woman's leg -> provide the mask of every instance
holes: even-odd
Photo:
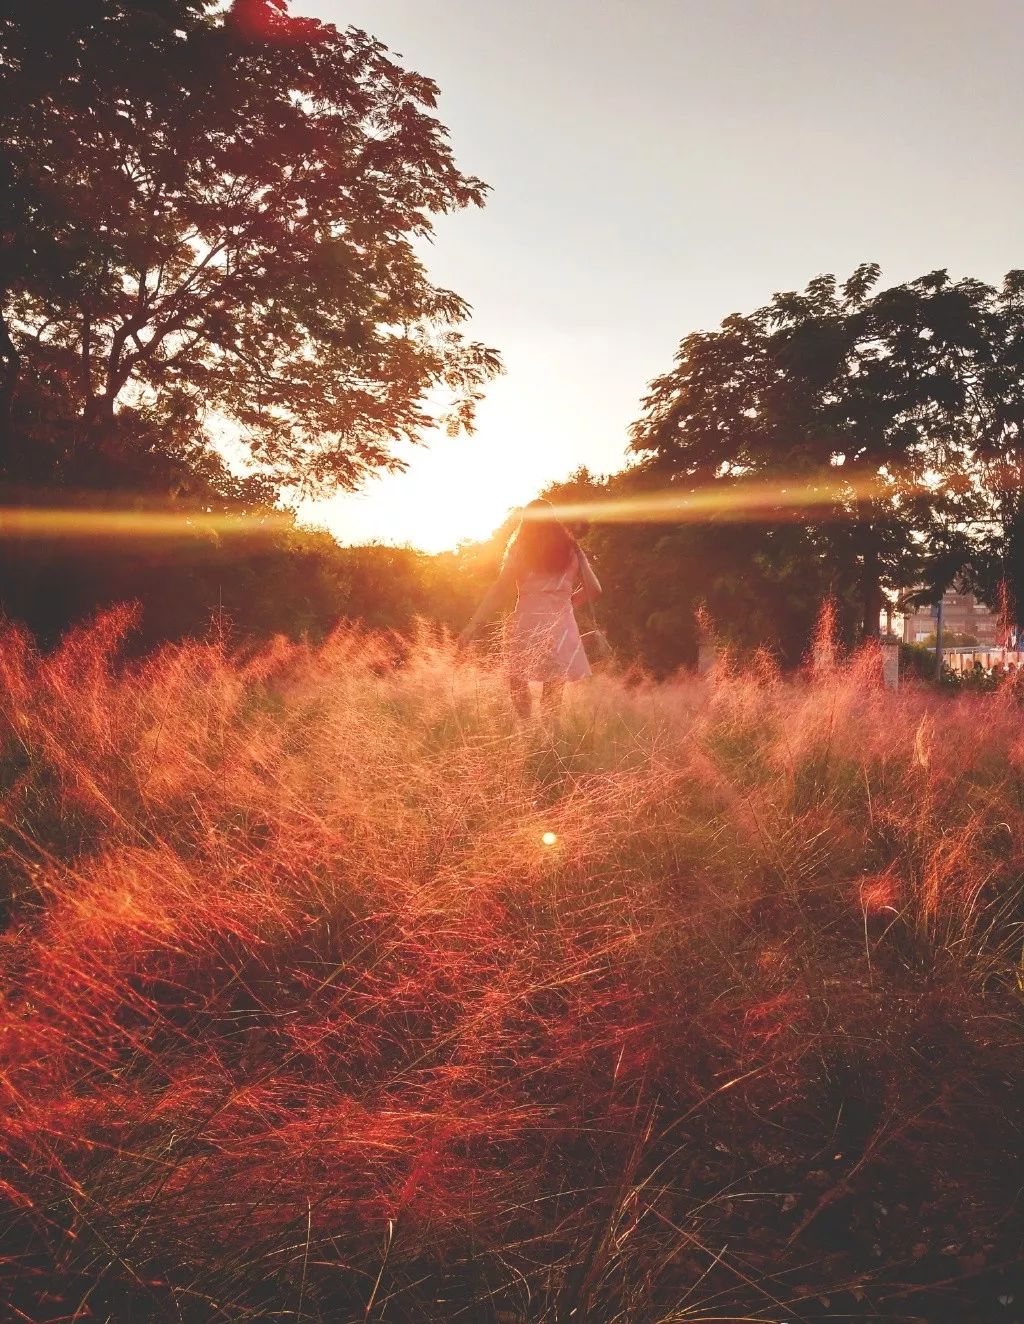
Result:
[[[528,682],[522,675],[512,674],[509,678],[509,686],[513,704],[517,714],[521,719],[526,720],[531,716],[532,708],[532,702]]]
[[[542,689],[541,705],[543,713],[550,717],[556,716],[560,710],[564,691],[564,680],[544,682]]]

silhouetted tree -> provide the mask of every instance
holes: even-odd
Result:
[[[371,469],[396,466],[393,441],[418,436],[439,387],[451,397],[450,424],[469,426],[481,385],[499,367],[494,352],[459,334],[468,307],[460,297],[431,283],[413,247],[437,214],[483,201],[486,186],[456,169],[443,127],[433,116],[435,84],[396,65],[382,44],[362,32],[289,16],[284,0],[237,0],[227,8],[213,0],[8,0],[0,13],[0,411],[5,422],[0,474],[9,480],[180,491],[198,473],[201,498],[218,488],[261,498],[283,487],[352,487]],[[241,492],[231,472],[241,468],[263,480]],[[232,467],[209,455],[219,449],[232,455]]]
[[[816,277],[802,294],[781,294],[750,315],[728,317],[717,331],[694,333],[682,341],[673,370],[654,382],[633,432],[633,448],[646,457],[648,472],[681,495],[711,486],[721,493],[719,524],[747,518],[745,485],[756,479],[772,480],[774,494],[757,513],[766,538],[787,543],[787,555],[803,558],[803,573],[813,580],[823,561],[830,566],[832,591],[858,597],[863,635],[876,634],[884,588],[949,579],[969,553],[969,529],[991,496],[980,461],[980,439],[990,436],[994,455],[1006,447],[992,420],[997,401],[989,379],[1004,341],[1001,296],[974,279],[954,282],[942,271],[873,294],[879,268],[865,263],[840,287],[833,276]],[[802,540],[781,534],[782,523],[800,522],[809,534]]]
[[[979,473],[978,484],[986,499],[971,533],[970,562],[966,578],[973,587],[980,591],[989,605],[1007,615],[1018,625],[1024,624],[1024,271],[1009,272],[1001,288],[990,300],[993,352],[975,388],[975,396],[984,403],[975,451]]]

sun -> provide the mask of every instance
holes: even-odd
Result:
[[[412,451],[405,471],[373,478],[362,491],[307,505],[300,514],[303,521],[324,526],[341,542],[351,544],[379,541],[410,545],[430,554],[455,548],[460,542],[487,539],[515,508],[534,494],[528,483],[521,493],[522,481],[506,458],[469,440],[447,440],[434,448]]]

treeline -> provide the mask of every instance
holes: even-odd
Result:
[[[191,529],[183,518],[179,532],[163,534],[121,534],[116,531],[5,541],[0,569],[0,592],[5,614],[27,626],[45,648],[52,645],[71,626],[118,602],[137,602],[140,617],[128,643],[133,652],[146,652],[164,642],[220,631],[239,642],[264,640],[278,634],[318,642],[342,621],[358,621],[371,628],[409,633],[418,618],[457,628],[464,623],[499,559],[498,547],[488,543],[433,557],[409,547],[379,545],[344,547],[326,532],[251,519],[236,529]]]
[[[504,547],[515,525],[514,511],[489,539],[436,555],[392,545],[342,546],[326,531],[295,526],[274,512],[253,510],[207,524],[183,511],[156,534],[146,526],[146,511],[116,511],[124,522],[78,528],[72,506],[58,536],[7,538],[0,542],[0,599],[5,615],[25,623],[44,647],[52,646],[69,627],[118,602],[137,602],[141,610],[128,647],[141,654],[167,641],[219,631],[241,644],[280,635],[317,642],[343,621],[410,635],[421,620],[458,632],[499,569]],[[852,647],[862,635],[863,589],[856,554],[841,561],[831,550],[844,528],[838,521],[753,519],[670,523],[645,518],[650,502],[662,489],[662,478],[650,463],[640,463],[614,476],[598,477],[583,469],[544,491],[589,553],[605,592],[595,611],[621,662],[662,677],[696,662],[702,629],[710,628],[740,655],[765,647],[786,667],[798,666],[806,656],[823,601],[832,601],[841,640]],[[992,604],[998,601],[999,579],[974,577]]]
[[[76,534],[74,520],[58,536],[6,539],[0,547],[0,593],[6,615],[27,625],[44,648],[54,645],[69,627],[118,602],[137,602],[141,611],[128,643],[129,651],[142,654],[165,642],[219,631],[240,645],[280,635],[317,642],[343,621],[407,635],[423,620],[458,632],[497,572],[515,518],[507,519],[490,539],[432,555],[407,546],[340,546],[329,533],[251,514],[235,526],[192,528],[183,513],[174,532],[148,533],[143,515],[126,529],[97,527]],[[773,535],[744,526],[741,530],[677,529],[639,523],[608,524],[568,519],[597,568],[605,593],[596,610],[622,664],[637,664],[660,676],[696,662],[698,614],[703,608],[723,638],[743,651],[767,644],[785,664],[800,662],[822,601],[832,589],[826,572],[810,579],[792,547],[788,561],[769,559]],[[584,470],[546,490],[550,500],[593,504],[595,514],[608,499],[633,492],[644,479],[641,471],[599,480]],[[856,605],[851,594],[845,615],[846,635],[853,639]]]

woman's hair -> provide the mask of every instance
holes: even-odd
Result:
[[[565,527],[554,517],[552,504],[542,498],[531,502],[524,508],[519,526],[508,543],[505,554],[505,563],[512,562],[519,571],[528,573],[557,574],[567,569],[576,546],[575,541]]]

